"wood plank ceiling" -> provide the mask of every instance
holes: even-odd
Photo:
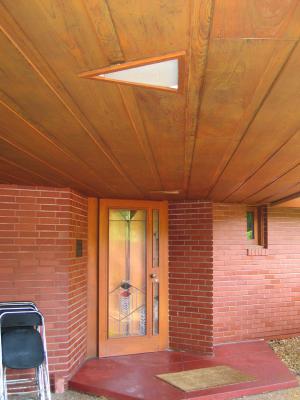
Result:
[[[272,202],[300,191],[300,0],[35,0],[0,0],[0,53],[0,183],[57,186],[70,186],[84,193],[101,197],[161,199],[190,198],[256,204]],[[171,93],[78,78],[80,73],[114,64],[168,54],[177,51],[186,51],[185,93]],[[180,191],[164,195],[159,191]]]

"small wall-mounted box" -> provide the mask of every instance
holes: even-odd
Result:
[[[76,257],[82,257],[83,253],[83,243],[82,239],[76,239]]]

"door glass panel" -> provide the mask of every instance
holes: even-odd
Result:
[[[114,338],[132,336],[142,336],[146,334],[146,210],[114,209],[109,209],[109,231],[108,288],[109,292],[108,311],[108,338]]]
[[[157,210],[153,210],[152,218],[153,220],[153,225],[152,229],[153,233],[153,245],[152,243],[153,249],[153,267],[159,267],[159,211]]]
[[[153,282],[153,335],[158,335],[159,333],[159,283],[157,282]]]

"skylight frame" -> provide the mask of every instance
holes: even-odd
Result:
[[[184,89],[184,85],[185,65],[185,51],[180,51],[165,55],[153,57],[116,64],[106,67],[81,73],[78,76],[82,78],[96,80],[124,85],[160,90],[175,93],[183,93]],[[124,70],[138,67],[146,65],[159,63],[164,61],[173,60],[178,59],[178,88],[174,88],[142,83],[138,83],[99,76],[101,74],[105,74]]]

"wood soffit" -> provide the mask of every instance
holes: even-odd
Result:
[[[154,199],[205,199],[253,204],[271,203],[275,205],[282,199],[297,204],[293,197],[300,190],[300,76],[300,2],[296,0],[152,0],[80,0],[65,3],[57,0],[0,0],[0,40],[1,54],[0,85],[0,182],[26,185],[69,186],[91,196],[117,198]],[[178,93],[80,78],[81,73],[148,59],[162,59],[176,53],[185,61],[180,80],[184,84]]]

